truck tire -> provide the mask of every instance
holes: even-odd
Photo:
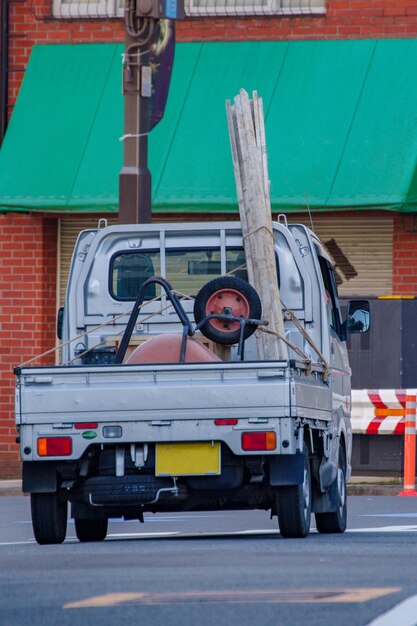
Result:
[[[278,493],[278,516],[280,532],[283,537],[288,538],[303,538],[307,536],[310,530],[312,494],[311,483],[311,476],[308,449],[304,442],[303,454],[304,458],[304,479],[302,484],[291,486],[281,487]]]
[[[76,535],[80,542],[89,542],[102,541],[106,538],[108,527],[108,518],[96,519],[85,519],[75,518],[74,522]]]
[[[339,445],[339,450],[338,473],[335,481],[330,488],[334,490],[334,497],[338,500],[339,506],[335,512],[323,513],[315,513],[316,527],[319,533],[327,534],[332,533],[342,533],[346,530],[347,522],[347,509],[346,486],[346,455],[343,446]]]
[[[44,545],[49,544],[59,544],[64,542],[66,536],[67,522],[67,503],[60,501],[57,491],[52,493],[31,493],[31,505],[32,525],[35,538],[38,544]]]
[[[235,317],[260,319],[262,314],[262,307],[258,294],[250,284],[240,278],[229,276],[221,276],[205,284],[197,294],[194,305],[194,320],[198,324],[207,316],[214,313],[219,314],[223,312],[224,307],[228,308]],[[236,321],[227,322],[218,319],[212,318],[201,327],[201,332],[209,339],[219,344],[230,345],[238,343],[240,336],[240,323]],[[245,324],[244,336],[245,340],[256,331],[256,325]]]

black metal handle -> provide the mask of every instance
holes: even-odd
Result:
[[[188,336],[192,336],[194,332],[190,321],[178,298],[174,292],[172,287],[168,281],[161,277],[153,276],[145,281],[140,288],[132,311],[114,360],[114,364],[122,364],[135,326],[141,305],[142,306],[147,286],[151,284],[159,284],[164,290],[183,326],[183,337],[181,349],[180,361],[183,362],[185,358],[186,342]]]

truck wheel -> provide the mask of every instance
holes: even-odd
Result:
[[[304,444],[303,452],[304,460],[304,479],[302,485],[289,486],[280,488],[278,495],[278,515],[280,532],[283,537],[288,538],[304,538],[309,534],[311,517],[311,502],[312,498],[310,465],[307,445]]]
[[[346,485],[346,456],[343,446],[339,446],[339,452],[338,471],[336,479],[330,489],[334,491],[334,496],[337,500],[339,505],[335,512],[323,513],[315,513],[316,526],[319,533],[327,534],[330,533],[342,533],[346,530],[347,522],[347,508]]]
[[[35,538],[39,544],[59,544],[64,542],[66,536],[67,522],[67,502],[60,502],[58,493],[31,493],[31,505],[32,525]]]
[[[77,538],[82,542],[89,542],[102,541],[106,538],[108,527],[108,518],[100,519],[83,519],[75,518],[74,522],[75,524],[75,530]]]
[[[250,284],[240,278],[229,276],[222,276],[206,283],[197,294],[194,305],[194,315],[195,321],[198,325],[205,317],[211,314],[222,314],[226,308],[234,317],[260,319],[262,314],[262,307],[258,294]],[[240,337],[240,323],[236,321],[227,321],[213,318],[209,320],[202,326],[201,331],[206,337],[219,344],[230,345],[237,343]],[[256,329],[255,325],[245,324],[244,339],[252,335]]]

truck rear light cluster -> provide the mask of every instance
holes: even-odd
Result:
[[[272,431],[273,432],[246,432],[242,433],[241,443],[243,451],[261,451],[276,450],[276,433]]]
[[[51,456],[67,456],[72,454],[72,439],[69,437],[43,437],[37,439],[37,449],[38,455],[42,457]]]

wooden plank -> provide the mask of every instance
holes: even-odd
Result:
[[[262,224],[258,221],[262,215],[264,203],[264,191],[261,182],[260,162],[258,157],[252,116],[249,98],[246,92],[241,92],[237,100],[239,105],[236,112],[239,145],[242,158],[239,165],[243,173],[246,183],[243,189],[244,201],[241,214],[246,222],[246,228],[243,227],[243,234],[245,250],[250,249],[251,251],[249,263],[252,265],[253,285],[260,296],[265,316],[270,320],[272,308],[270,291],[263,289],[263,276],[267,259],[260,257],[260,240],[262,240]],[[264,359],[278,358],[275,347],[276,341],[262,332],[260,336],[263,347]]]
[[[237,191],[237,195],[239,210],[243,233],[247,233],[249,229],[244,204],[243,181],[244,172],[240,166],[242,158],[240,147],[237,139],[238,135],[236,108],[240,103],[235,100],[235,105],[233,108],[229,99],[226,103],[226,109],[233,164]],[[254,287],[255,281],[253,273],[253,259],[252,242],[244,239],[244,246],[247,270],[249,283]],[[256,333],[257,348],[260,359],[265,359],[265,355],[263,334],[258,331]]]
[[[284,337],[284,326],[276,270],[274,241],[269,193],[269,184],[266,143],[262,100],[254,91],[252,102],[245,90],[240,90],[239,95],[234,98],[234,107],[228,102],[226,106],[230,138],[245,252],[247,263],[249,281],[258,292],[263,306],[263,316],[268,319],[270,329]],[[260,358],[271,359],[287,358],[287,347],[277,336],[259,332],[258,347]]]
[[[274,244],[271,219],[268,209],[268,205],[265,195],[264,176],[262,170],[262,156],[253,144],[251,150],[251,170],[257,176],[256,185],[258,203],[248,206],[248,211],[251,216],[251,230],[248,235],[254,239],[256,249],[259,251],[256,258],[256,266],[254,270],[258,278],[257,285],[258,290],[267,310],[271,329],[280,332],[276,324],[281,316],[281,307],[279,297],[277,301],[277,285]],[[255,140],[255,135],[250,127],[254,120],[249,116],[250,110],[248,94],[243,94],[243,106],[245,114],[245,129]],[[266,339],[268,350],[269,358],[281,358],[278,341],[273,335],[268,335]],[[254,158],[258,162],[255,170]],[[259,120],[259,110],[257,106],[257,116]],[[258,131],[260,126],[260,120],[258,122]],[[260,142],[258,132],[258,147]]]

